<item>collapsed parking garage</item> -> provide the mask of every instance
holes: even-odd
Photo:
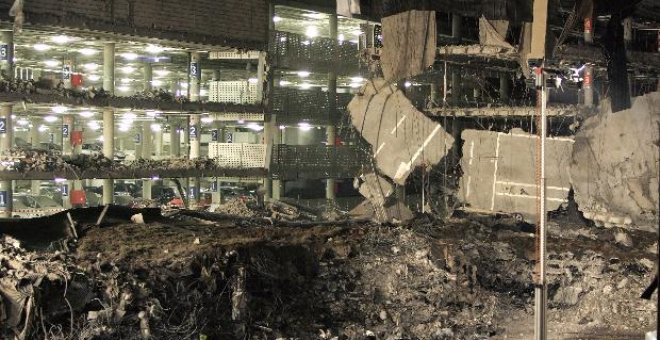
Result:
[[[8,339],[657,339],[658,313],[660,108],[660,4],[653,0],[618,2],[603,0],[309,0],[195,0],[94,1],[0,0],[0,334]]]

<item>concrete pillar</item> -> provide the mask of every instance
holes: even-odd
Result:
[[[60,131],[61,135],[63,155],[67,156],[71,156],[73,153],[73,147],[71,143],[71,132],[73,131],[75,122],[75,116],[68,114],[62,117],[62,125]]]
[[[0,105],[0,154],[7,152],[14,146],[14,135],[12,114],[13,106],[11,103],[2,103]],[[3,128],[1,125],[5,125]]]
[[[188,132],[190,147],[190,156],[189,154],[190,159],[195,159],[200,157],[201,127],[201,115],[191,115],[189,118],[189,132]]]
[[[41,186],[40,188],[41,182],[40,180],[33,180],[29,182],[31,186],[30,192],[33,194],[39,195],[41,191]]]
[[[152,198],[152,186],[153,180],[151,179],[144,179],[142,185],[143,183],[142,190],[142,195],[143,199],[147,200],[151,200]]]
[[[511,90],[511,84],[509,76],[507,74],[503,74],[505,75],[500,76],[499,81],[500,82],[499,89],[499,93],[501,102],[507,104],[510,102]]]
[[[152,87],[153,75],[153,71],[152,64],[147,62],[148,63],[144,63],[143,68],[144,81],[143,88],[144,91],[152,91],[153,85]]]
[[[13,210],[13,189],[11,180],[2,180],[0,183],[0,218],[11,218]]]
[[[13,106],[9,103],[2,103],[0,106],[0,125],[4,125],[3,129],[0,129],[0,154],[4,153],[9,151],[13,145],[13,126],[11,117]],[[12,217],[12,210],[13,185],[11,180],[2,180],[0,183],[0,218],[7,218]]]
[[[336,182],[334,178],[328,178],[326,181],[326,199],[333,202],[336,198],[335,188],[336,186]],[[327,146],[335,146],[336,134],[336,126],[329,126],[326,128]]]
[[[64,192],[64,188],[66,185],[67,195],[62,195],[62,205],[64,209],[70,209],[72,208],[71,199],[71,192],[74,188],[74,181],[69,180],[62,183],[58,183],[62,189],[63,193]]]
[[[266,52],[260,52],[259,57],[257,69],[257,99],[258,97],[257,103],[259,104],[263,103],[264,99],[264,86],[265,80],[266,58]]]
[[[440,95],[439,87],[437,83],[433,82],[429,84],[430,94],[430,102],[429,107],[437,107],[442,101]]]
[[[633,38],[633,22],[632,17],[627,17],[623,20],[624,36],[624,42],[627,48],[631,45]]]
[[[284,192],[284,185],[283,181],[279,180],[273,180],[272,187],[272,200],[273,200],[277,201],[281,199],[282,195]]]
[[[190,55],[189,81],[189,98],[191,102],[195,102],[199,101],[200,97],[201,71],[201,64],[200,62],[201,58],[201,54],[198,52],[191,52]]]
[[[214,69],[213,71],[212,80],[215,81],[220,81],[221,73],[222,72],[218,69]]]
[[[115,91],[115,84],[114,80],[115,74],[115,43],[107,43],[104,45],[103,64],[103,89],[111,95],[114,95]]]
[[[200,198],[200,178],[189,178],[188,181],[188,209],[195,209],[198,207],[198,203]]]
[[[583,80],[583,84],[584,104],[587,107],[593,107],[594,103],[593,75],[593,66],[589,64],[585,65]]]
[[[30,136],[30,144],[34,147],[38,147],[40,143],[40,137],[39,126],[42,120],[38,117],[32,117],[31,121]]]
[[[142,158],[147,159],[152,159],[152,150],[153,148],[151,122],[146,121],[142,123]]]
[[[138,125],[134,130],[133,139],[135,155],[136,160],[137,159],[142,159],[143,157],[143,138],[144,138],[142,126]]]
[[[173,158],[180,158],[180,131],[179,133],[180,125],[180,121],[177,119],[170,119],[170,156]]]
[[[460,104],[462,91],[461,90],[461,75],[460,66],[454,65],[451,69],[451,88],[452,94],[451,99],[452,105],[456,106]]]
[[[103,156],[109,159],[114,159],[115,130],[114,115],[114,110],[109,108],[103,111]],[[103,184],[103,205],[108,205],[113,203],[114,191],[114,180],[110,179],[104,179]]]
[[[331,147],[335,146],[336,134],[337,108],[337,75],[336,68],[331,68],[328,76],[329,120],[329,124],[326,128],[327,146]],[[333,45],[338,46],[338,22],[336,14],[330,14],[330,34]],[[334,178],[328,178],[326,181],[326,200],[335,201],[335,189],[336,183]],[[333,61],[335,64],[340,60],[336,48],[333,55]]]
[[[5,52],[4,55],[0,55],[0,60],[2,60],[1,68],[6,78],[13,79],[14,77],[14,31],[2,31],[2,46]]]
[[[458,14],[453,14],[452,17],[452,36],[458,44],[462,42],[462,16]]]
[[[588,16],[584,18],[584,42],[587,44],[592,44],[593,42],[593,23],[594,23],[592,14],[588,14]]]
[[[277,132],[277,127],[275,123],[275,115],[269,114],[265,116],[264,126],[263,143],[264,145],[265,143],[267,148],[272,148],[275,140],[275,136]],[[265,200],[268,200],[272,198],[272,181],[269,174],[264,178],[263,185],[265,190],[264,197]]]
[[[163,129],[162,125],[159,124],[159,129],[158,129],[154,131],[152,130],[153,135],[154,153],[155,159],[161,159],[163,155]]]

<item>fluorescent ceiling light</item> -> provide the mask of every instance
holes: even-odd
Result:
[[[164,77],[170,74],[171,72],[169,70],[163,69],[158,69],[160,70],[155,70],[154,72],[157,76]]]
[[[159,80],[153,80],[152,83],[153,86],[161,86],[163,85],[163,81]]]
[[[158,132],[162,130],[162,126],[160,124],[154,123],[155,124],[151,124],[150,127],[153,132]]]
[[[123,118],[128,120],[132,120],[137,118],[137,115],[135,113],[131,112],[128,112],[123,115]]]
[[[95,55],[98,51],[94,49],[90,48],[83,48],[78,50],[79,52],[80,53],[86,56],[88,56]]]
[[[264,127],[259,125],[255,123],[248,123],[246,127],[251,130],[256,131],[260,131],[264,129]]]
[[[323,19],[327,16],[325,14],[319,13],[305,13],[302,15],[308,18],[317,19]]]
[[[38,43],[39,44],[34,44],[33,47],[36,51],[46,51],[52,48],[51,47],[51,46],[46,44]]]
[[[44,125],[40,125],[38,128],[39,133],[40,132],[44,132],[50,129],[48,127]]]
[[[68,112],[69,109],[67,107],[59,105],[60,106],[54,106],[52,109],[53,112],[58,114],[62,114],[63,113]]]
[[[144,49],[148,52],[153,54],[160,53],[164,50],[162,47],[150,44]]]
[[[297,73],[299,77],[304,78],[309,77],[310,73],[309,71],[298,71]]]
[[[412,86],[412,83],[410,81],[406,81],[404,84],[404,87],[408,88]]]
[[[274,16],[273,18],[273,22],[275,22],[276,23],[281,21],[282,19],[282,18],[278,16]]]
[[[126,74],[130,74],[134,72],[135,70],[135,68],[131,66],[125,66],[121,68],[122,72]]]
[[[313,86],[309,83],[302,83],[304,84],[300,84],[299,87],[304,90],[310,89]]]
[[[60,63],[60,61],[56,60],[46,60],[42,63],[49,67],[57,67]]]
[[[58,119],[58,117],[50,115],[45,117],[44,116],[44,121],[51,123],[56,122]]]
[[[73,38],[63,35],[59,35],[51,37],[51,41],[58,44],[65,44],[73,40]]]
[[[359,76],[355,77],[352,77],[350,78],[352,82],[356,83],[360,83],[364,81],[364,78]]]
[[[88,63],[83,65],[83,68],[88,71],[93,71],[97,70],[100,66],[99,64],[95,63]]]
[[[309,123],[303,122],[302,122],[298,124],[300,130],[305,131],[309,131],[313,128],[312,127]]]
[[[91,74],[93,75],[89,75],[88,74],[87,79],[93,82],[99,81],[101,77],[99,75]]]
[[[94,116],[95,114],[94,112],[90,111],[82,111],[78,114],[82,117],[89,118]]]
[[[258,79],[256,78],[249,78],[248,81],[250,84],[256,84],[258,83]]]
[[[126,92],[130,91],[130,87],[128,86],[121,86],[117,87],[118,90],[122,92]]]
[[[139,56],[137,54],[131,52],[125,53],[121,54],[121,56],[126,60],[131,61],[136,60]]]
[[[96,131],[100,129],[101,127],[101,125],[96,121],[91,121],[87,123],[87,125],[91,130]]]
[[[318,36],[319,34],[318,28],[314,26],[310,26],[308,27],[307,28],[305,34],[308,37],[313,38]]]

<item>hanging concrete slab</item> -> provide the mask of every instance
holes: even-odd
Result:
[[[518,129],[514,129],[509,133],[490,131],[466,130],[462,132],[463,146],[463,156],[460,164],[464,173],[460,181],[459,198],[464,204],[465,210],[492,213],[501,213],[520,214],[527,222],[534,222],[537,210],[536,162],[538,137]],[[561,204],[566,202],[570,186],[569,168],[570,156],[574,142],[570,137],[547,138],[546,158],[547,211],[557,210]]]

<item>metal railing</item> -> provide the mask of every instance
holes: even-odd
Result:
[[[284,180],[307,179],[348,178],[354,177],[360,174],[364,168],[371,166],[370,156],[362,147],[351,145],[332,146],[320,145],[307,145],[303,146],[281,145],[275,145],[273,149],[270,170],[271,168],[271,178]]]
[[[269,51],[270,62],[277,67],[282,68],[290,68],[294,69],[311,68],[317,71],[328,70],[332,69],[340,74],[353,74],[360,70],[358,45],[347,41],[337,43],[336,45],[331,38],[311,38],[301,35],[287,32],[275,31],[270,32]],[[335,54],[337,58],[335,62]]]

